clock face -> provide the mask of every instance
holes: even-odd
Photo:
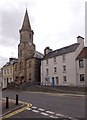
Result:
[[[30,47],[32,44],[30,41],[29,43]]]

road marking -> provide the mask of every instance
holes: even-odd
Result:
[[[33,109],[37,109],[37,107],[33,106],[32,107]]]
[[[64,115],[60,114],[56,114],[56,116],[64,117]]]
[[[54,114],[54,112],[49,111],[45,111],[50,114]]]
[[[28,110],[33,110],[30,108],[25,108]]]
[[[48,117],[55,118],[59,118],[57,117],[52,115]]]
[[[1,118],[4,119],[14,116],[12,115],[15,115],[25,110],[26,110],[26,109],[28,106],[21,108],[8,114]]]
[[[39,113],[45,116],[46,116],[50,115],[44,112]]]
[[[33,112],[38,113],[39,111],[39,114],[46,116],[48,116],[50,118],[56,118],[54,119],[58,118],[62,118],[60,117],[65,118],[64,120],[66,120],[66,118],[68,118],[72,120],[76,120],[78,119],[73,119],[72,117],[61,114],[56,114],[55,112],[49,111],[44,110],[46,109],[40,108],[34,106],[30,108],[27,108],[25,109],[30,111],[31,110]],[[32,108],[33,108],[33,109],[32,110]],[[36,109],[37,109],[37,110],[36,111]],[[43,113],[43,111],[44,111],[44,112]],[[52,114],[52,115],[51,116],[51,114]]]
[[[32,110],[33,112],[38,113],[40,111],[36,110]]]
[[[38,110],[43,111],[46,109],[38,108]]]

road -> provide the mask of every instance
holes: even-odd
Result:
[[[78,96],[62,94],[54,93],[51,94],[47,93],[37,93],[31,92],[31,93],[27,91],[16,91],[8,90],[4,90],[2,94],[3,97],[8,97],[12,99],[15,99],[15,95],[18,94],[19,94],[19,98],[20,100],[25,102],[32,103],[32,105],[33,105],[31,109],[27,109],[21,113],[18,114],[13,116],[13,117],[17,118],[15,117],[21,118],[25,117],[26,118],[50,118],[48,117],[53,118],[63,117],[80,118],[85,118],[85,97],[83,96]]]

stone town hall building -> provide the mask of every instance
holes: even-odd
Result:
[[[42,54],[36,51],[36,47],[34,43],[33,42],[33,37],[34,33],[32,29],[31,28],[30,22],[28,14],[27,9],[26,10],[23,22],[22,27],[19,31],[20,35],[20,42],[18,46],[18,60],[15,64],[14,67],[15,71],[14,76],[14,80],[19,84],[26,82],[31,82],[29,83],[36,82],[40,82],[40,68],[41,60],[43,56]]]

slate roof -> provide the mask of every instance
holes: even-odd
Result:
[[[35,51],[35,55],[34,56],[35,58],[39,58],[42,59],[43,58],[43,54],[37,51]]]
[[[77,48],[79,45],[79,43],[76,43],[62,48],[60,49],[58,49],[47,54],[43,57],[43,60],[47,59],[58,56],[72,52],[74,52]]]
[[[12,58],[14,59],[8,62],[6,62],[6,64],[2,67],[10,66],[8,65],[12,65],[18,61],[18,59],[14,58],[16,59]]]
[[[43,58],[43,54],[37,51],[34,52],[36,53],[29,55],[28,54],[25,58],[27,61],[27,59],[36,58],[42,59]]]
[[[84,47],[83,49],[77,57],[76,59],[87,58],[87,47]]]

